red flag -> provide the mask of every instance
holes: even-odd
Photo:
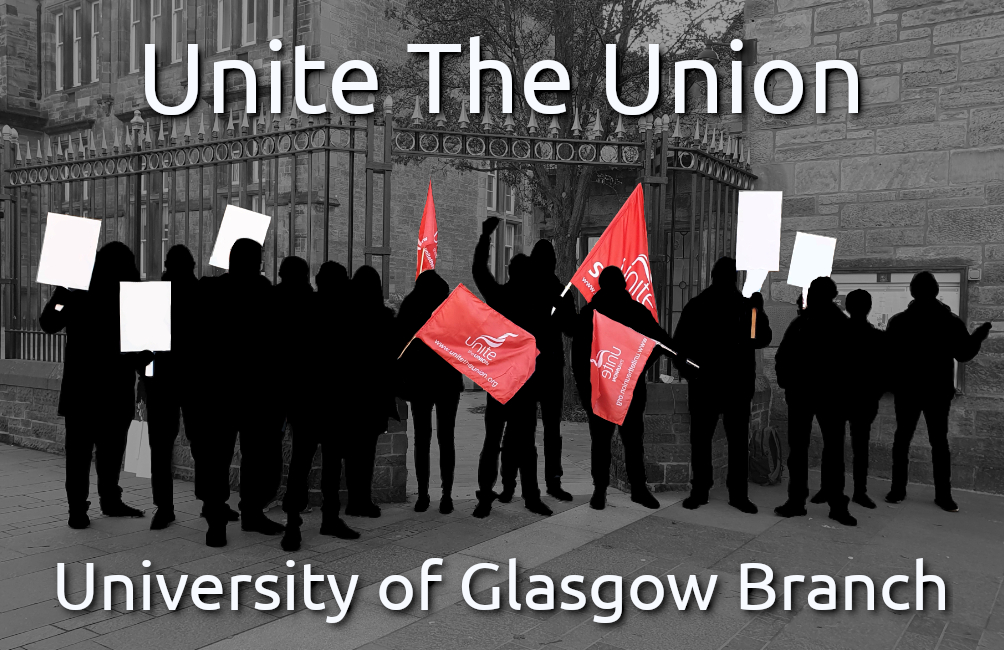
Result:
[[[623,424],[632,400],[634,389],[656,344],[655,340],[643,335],[593,310],[593,332],[590,365],[591,403],[593,412],[600,417],[619,425]]]
[[[415,335],[444,359],[487,391],[497,400],[504,404],[520,389],[534,372],[536,357],[539,353],[533,336],[507,319],[480,300],[461,283],[447,298]]]
[[[636,301],[647,307],[658,321],[659,317],[656,305],[648,252],[648,245],[642,185],[639,184],[616,215],[575,273],[570,284],[578,288],[588,302],[599,289],[598,277],[606,266],[618,266],[624,274],[628,290]]]
[[[438,249],[438,228],[431,184],[431,179],[428,188],[426,201],[419,229],[418,239],[416,277],[424,271],[435,268]]]

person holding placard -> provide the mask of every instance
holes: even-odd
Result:
[[[144,512],[123,503],[119,479],[130,424],[135,412],[135,385],[137,373],[149,362],[147,355],[120,352],[119,327],[119,282],[138,282],[140,278],[133,254],[125,244],[111,241],[96,253],[88,290],[72,292],[62,287],[56,289],[39,317],[40,327],[49,335],[66,330],[65,358],[57,413],[65,418],[66,492],[69,510],[69,527],[77,529],[85,528],[91,523],[87,514],[91,460],[96,451],[96,465],[101,513],[111,517],[142,517]]]
[[[600,511],[605,508],[611,458],[611,441],[616,425],[624,448],[624,460],[631,489],[631,500],[647,508],[657,509],[661,504],[648,489],[644,461],[644,416],[647,392],[643,374],[655,361],[663,348],[656,347],[643,366],[634,369],[638,377],[624,421],[619,426],[594,413],[591,400],[592,390],[590,367],[599,361],[592,360],[593,314],[597,312],[645,337],[672,346],[674,340],[659,325],[648,308],[632,298],[621,270],[614,266],[608,266],[598,275],[599,289],[588,304],[578,315],[573,341],[572,364],[580,399],[588,417],[591,446],[591,471],[594,489],[589,506]],[[622,359],[625,363],[621,370],[626,381],[634,350],[624,350]]]
[[[914,299],[905,310],[891,318],[886,331],[893,348],[895,410],[897,423],[892,454],[893,468],[891,489],[885,499],[888,503],[899,503],[906,498],[910,444],[921,414],[925,417],[931,449],[936,505],[949,512],[958,512],[958,506],[951,495],[951,459],[948,441],[948,421],[951,402],[955,395],[954,381],[955,363],[972,360],[979,352],[983,341],[987,339],[992,326],[988,321],[969,334],[964,322],[937,298],[940,288],[934,275],[925,271],[915,275],[910,284],[910,293]]]
[[[679,355],[673,360],[680,373],[688,382],[688,399],[691,418],[691,445],[692,491],[682,504],[684,508],[695,509],[708,503],[710,490],[713,485],[712,440],[720,418],[723,422],[728,443],[728,472],[726,481],[730,505],[748,514],[757,513],[757,507],[748,499],[748,444],[751,403],[755,390],[756,368],[755,350],[769,346],[772,336],[768,315],[764,312],[762,295],[757,291],[747,300],[737,287],[736,259],[722,256],[713,266],[711,285],[687,303],[678,322],[674,338]],[[691,358],[700,369],[684,361]]]
[[[823,482],[822,490],[830,507],[829,518],[847,526],[856,526],[856,520],[848,511],[848,499],[844,493],[844,445],[850,377],[849,357],[850,327],[848,318],[834,302],[837,295],[837,286],[830,277],[818,277],[809,284],[807,305],[802,315],[795,318],[788,327],[776,354],[775,363],[778,385],[785,390],[785,399],[788,406],[789,480],[787,501],[774,510],[782,518],[807,515],[805,504],[809,494],[808,481],[808,454],[813,418],[817,421],[823,437],[821,478]]]
[[[238,436],[240,440],[240,508],[242,530],[271,535],[283,532],[283,525],[268,518],[263,511],[274,497],[281,482],[283,437],[281,399],[276,393],[275,382],[279,367],[273,329],[276,307],[274,289],[269,281],[261,275],[262,246],[252,239],[242,238],[235,242],[229,254],[229,272],[219,277],[205,278],[201,282],[207,322],[212,323],[213,336],[203,343],[208,364],[214,368],[201,374],[201,395],[208,415],[205,439],[199,443],[199,453],[204,455],[209,476],[204,477],[202,497],[209,527],[206,536],[207,546],[226,546],[226,525],[229,520],[230,468]]]
[[[147,408],[151,454],[151,482],[154,504],[158,507],[151,523],[151,530],[164,529],[174,520],[172,457],[174,445],[183,419],[198,480],[200,468],[198,445],[203,434],[204,420],[194,388],[200,370],[201,358],[198,336],[200,311],[198,278],[194,275],[195,261],[188,247],[179,244],[174,246],[167,252],[162,280],[170,283],[171,299],[171,351],[154,352],[153,372],[141,378]]]

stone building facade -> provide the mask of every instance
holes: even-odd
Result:
[[[801,69],[806,93],[801,105],[788,115],[771,115],[758,107],[750,91],[745,102],[746,124],[759,190],[784,190],[781,272],[768,277],[769,305],[779,324],[790,319],[799,289],[784,283],[796,231],[838,237],[834,275],[842,291],[861,285],[890,303],[880,308],[893,313],[908,302],[905,285],[913,271],[928,269],[940,271],[943,299],[973,327],[989,320],[994,329],[981,354],[958,372],[959,395],[952,408],[950,438],[953,449],[953,482],[957,487],[1004,493],[1004,300],[1004,4],[997,0],[748,0],[746,7],[746,36],[757,40],[758,66],[774,58],[790,61]],[[841,59],[852,62],[860,75],[860,112],[848,115],[847,86],[841,73],[832,73],[827,113],[815,114],[815,61]],[[888,477],[895,420],[890,401],[884,401],[871,438],[874,473]],[[911,479],[930,483],[929,454],[922,423],[912,452]],[[791,82],[784,74],[768,79],[766,93],[777,105],[790,98]],[[786,417],[783,399],[774,399],[771,421],[784,429]],[[767,351],[766,373],[771,376],[774,347]],[[784,329],[775,327],[775,347]],[[747,82],[752,80],[756,67],[747,71]]]

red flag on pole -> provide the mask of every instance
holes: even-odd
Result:
[[[648,253],[648,245],[642,185],[639,184],[616,215],[575,273],[569,284],[578,288],[588,302],[599,289],[598,277],[606,266],[618,266],[624,274],[628,290],[636,301],[647,307],[658,321],[659,317],[656,304]]]
[[[590,365],[591,403],[593,412],[600,417],[619,425],[623,424],[632,400],[634,389],[657,342],[593,310],[593,332]]]
[[[431,179],[428,188],[427,195],[419,230],[418,238],[416,278],[425,270],[435,269],[438,249],[438,228],[431,184]]]
[[[436,310],[415,336],[440,356],[491,394],[495,399],[504,404],[520,389],[534,372],[536,357],[539,353],[533,336],[507,319],[480,300],[461,283]],[[422,377],[415,377],[414,381],[422,381]]]

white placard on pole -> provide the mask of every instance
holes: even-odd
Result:
[[[213,266],[224,269],[229,269],[229,257],[232,246],[238,239],[247,238],[255,240],[260,244],[264,244],[271,217],[267,215],[248,210],[227,204],[209,263]]]
[[[736,262],[738,270],[749,270],[758,269],[768,271],[779,271],[782,203],[783,193],[779,191],[740,191],[738,201]]]
[[[100,235],[101,221],[54,213],[48,213],[38,265],[36,281],[40,283],[74,289],[88,290],[92,273]]]
[[[790,285],[808,288],[812,281],[819,277],[829,277],[832,271],[832,267],[835,250],[836,238],[797,232],[787,281]]]
[[[169,351],[171,347],[171,283],[164,281],[153,281],[149,282],[120,282],[120,343],[122,352],[155,351]]]

